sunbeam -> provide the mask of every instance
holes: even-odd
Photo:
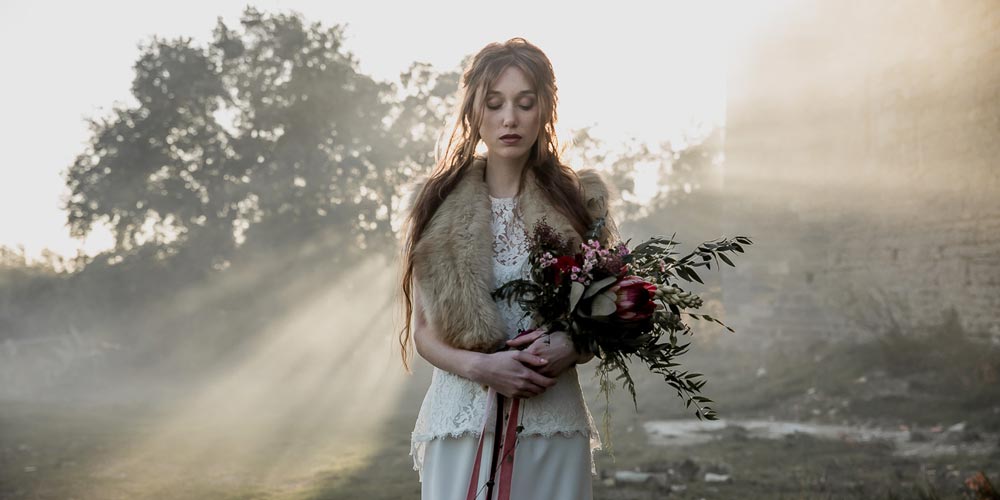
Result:
[[[217,369],[218,377],[192,389],[192,393],[165,410],[163,417],[149,431],[146,438],[110,455],[99,467],[104,475],[128,474],[143,491],[167,490],[194,478],[223,480],[227,477],[254,478],[264,484],[278,484],[311,475],[319,470],[335,470],[342,473],[367,465],[370,452],[378,446],[379,438],[375,433],[401,388],[397,358],[385,348],[391,324],[393,274],[382,259],[374,258],[356,267],[324,292],[296,304],[248,345],[237,361]],[[91,491],[94,498],[101,497],[100,491]]]

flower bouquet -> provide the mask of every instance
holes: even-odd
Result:
[[[543,220],[537,223],[532,232],[529,252],[530,278],[509,281],[493,292],[494,298],[518,302],[535,321],[536,326],[550,332],[560,330],[568,333],[578,351],[589,351],[600,359],[596,371],[605,400],[610,403],[611,376],[613,371],[629,391],[637,408],[635,386],[627,364],[631,357],[642,361],[653,372],[661,375],[685,402],[686,408],[694,404],[696,417],[716,421],[716,412],[708,405],[713,401],[699,393],[705,382],[702,374],[680,370],[677,358],[687,352],[690,342],[680,343],[677,336],[692,333],[683,317],[713,321],[732,331],[730,327],[710,315],[688,312],[702,306],[703,302],[699,296],[678,286],[679,280],[703,282],[694,268],[701,267],[711,268],[712,260],[734,266],[726,252],[744,252],[743,246],[753,243],[746,237],[723,238],[702,243],[697,250],[679,258],[672,250],[678,243],[672,238],[654,237],[630,249],[627,241],[606,249],[598,240],[606,220],[599,218],[590,229],[579,249],[574,248]],[[610,404],[604,418],[606,433],[610,422]]]

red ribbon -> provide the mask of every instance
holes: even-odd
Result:
[[[491,500],[497,472],[496,464],[502,440],[503,455],[501,459],[497,500],[509,500],[514,462],[514,455],[518,431],[517,425],[521,398],[512,398],[509,413],[505,418],[503,414],[504,403],[505,397],[490,386],[487,398],[487,406],[484,416],[483,426],[481,431],[468,489],[466,500],[477,500],[478,494],[478,484],[483,452],[484,442],[490,414],[496,404],[496,412],[494,436],[489,470],[490,476],[487,482],[486,499]],[[533,329],[520,332],[515,338],[536,331]],[[503,430],[503,418],[507,419],[506,431]]]
[[[498,486],[496,500],[509,500],[514,462],[514,455],[518,433],[517,424],[521,399],[517,398],[512,398],[508,416],[503,416],[504,396],[498,393],[491,387],[488,394],[488,402],[469,485],[466,500],[477,500],[479,491],[478,485],[484,445],[489,416],[495,404],[497,411],[492,451],[489,470],[490,476],[487,482],[486,499],[492,499],[493,486]],[[496,478],[498,453],[502,447],[503,455],[500,459],[499,478],[499,485],[495,483]],[[503,418],[507,419],[506,430],[502,427]]]

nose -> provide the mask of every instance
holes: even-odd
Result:
[[[517,124],[513,106],[507,106],[504,111],[502,115],[502,126],[506,128],[514,128]]]

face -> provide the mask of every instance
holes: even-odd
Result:
[[[534,88],[520,69],[510,65],[499,76],[485,98],[485,107],[483,119],[479,129],[479,133],[487,148],[489,157],[526,161],[533,145],[537,140],[539,129],[539,106]]]

